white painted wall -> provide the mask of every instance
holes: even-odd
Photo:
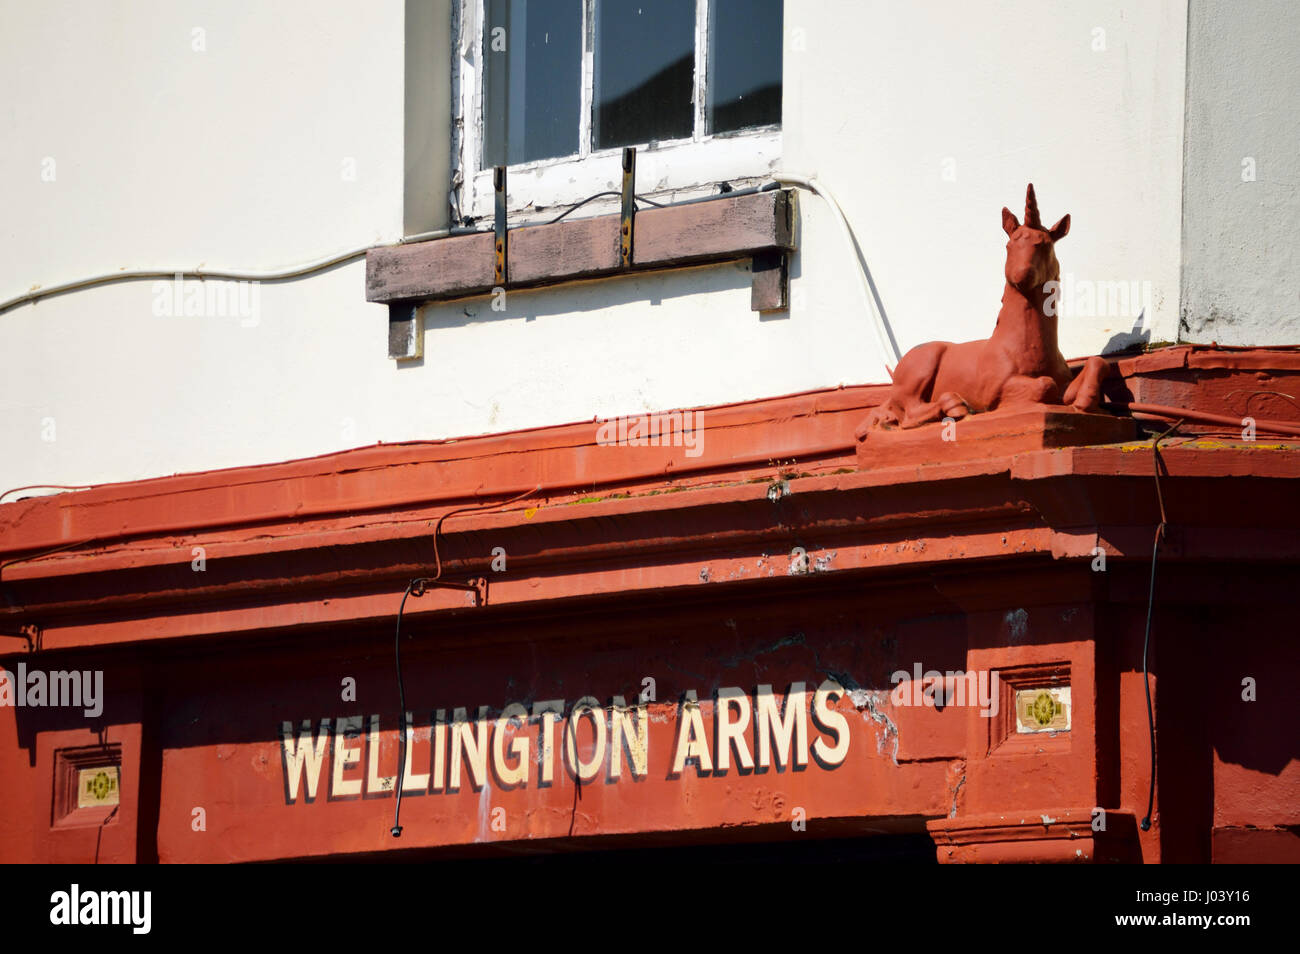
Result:
[[[1300,343],[1300,153],[1300,5],[1290,0],[1253,0],[1249,3],[1200,0],[1191,6],[1188,90],[1182,340],[1229,345]]]
[[[1026,183],[1034,182],[1046,224],[1072,213],[1072,231],[1056,249],[1063,271],[1082,281],[1150,281],[1154,307],[1145,320],[1152,340],[1173,340],[1177,324],[1185,11],[1183,0],[1049,4],[1029,0],[965,3],[821,0],[786,3],[786,32],[802,30],[805,51],[786,54],[784,116],[786,169],[814,174],[833,190],[853,226],[902,350],[928,340],[964,340],[988,336],[1000,307],[1006,239],[999,214],[1005,204],[1022,218]],[[849,282],[853,263],[816,200],[805,201],[802,306],[814,314],[840,313],[861,308]],[[1060,344],[1067,357],[1099,352],[1113,336],[1133,328],[1133,315],[1062,316]],[[870,328],[864,325],[842,345],[847,378],[885,380]]]
[[[402,3],[289,0],[272,4],[155,0],[42,2],[5,1],[0,10],[0,209],[0,297],[114,269],[184,265],[271,268],[398,236],[402,227]],[[96,483],[285,458],[339,446],[338,427],[316,424],[348,390],[364,394],[364,374],[339,374],[363,327],[380,319],[363,300],[363,265],[359,263],[310,280],[260,289],[260,321],[247,329],[236,318],[156,318],[151,283],[126,283],[55,297],[0,314],[0,490],[28,483]],[[54,181],[43,180],[47,157],[54,161]],[[345,177],[347,160],[355,160],[355,179]]]
[[[884,361],[858,293],[854,261],[820,199],[804,194],[791,312],[764,318],[750,311],[746,266],[726,265],[511,294],[503,314],[480,300],[428,307],[423,361],[400,366],[386,359],[386,309],[365,303],[361,261],[302,280],[260,286],[257,318],[157,316],[151,283],[119,284],[56,297],[0,314],[0,490],[29,483],[93,483],[280,460],[370,443],[474,434],[885,379]],[[411,122],[424,94],[449,103],[449,70],[431,70],[403,36],[447,22],[441,12],[411,15],[411,0],[364,4],[294,0],[274,3],[137,0],[129,4],[0,2],[0,118],[6,147],[0,154],[0,297],[113,268],[202,264],[271,268],[363,244],[392,241],[416,224],[438,226],[443,197],[423,199],[441,176],[436,150]],[[1186,0],[1113,0],[1045,7],[1035,0],[977,3],[787,0],[784,168],[817,175],[837,196],[853,224],[900,344],[987,335],[999,306],[1003,257],[1002,204],[1021,212],[1025,181],[1033,178],[1047,219],[1072,212],[1074,229],[1058,250],[1064,270],[1082,281],[1150,281],[1155,301],[1145,320],[1152,341],[1174,339],[1178,316]],[[1132,326],[1132,317],[1082,316],[1062,324],[1063,351],[1094,353]],[[46,156],[56,160],[55,181],[41,180]],[[205,52],[193,50],[193,28],[204,29]]]

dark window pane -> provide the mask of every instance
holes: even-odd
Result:
[[[484,161],[488,167],[577,154],[581,93],[581,30],[582,0],[487,0],[482,50],[485,62]]]
[[[594,146],[599,149],[663,140],[689,138],[693,132],[695,0],[597,0],[595,34]]]
[[[782,90],[782,0],[712,0],[710,9],[707,99],[709,132],[716,133],[763,125],[780,123]]]

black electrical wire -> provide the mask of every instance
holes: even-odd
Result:
[[[682,206],[750,195],[781,189],[782,182],[772,181],[760,186],[737,190],[732,189],[715,194],[686,199],[664,205],[657,205],[661,208],[674,208]]]
[[[1157,774],[1155,728],[1148,670],[1148,657],[1154,601],[1154,592],[1159,546],[1165,535],[1167,522],[1160,482],[1160,466],[1159,443],[1184,422],[1181,418],[1153,440],[1153,459],[1157,497],[1160,513],[1160,521],[1154,536],[1147,612],[1143,646],[1142,669],[1148,719],[1150,754],[1149,793],[1146,813],[1140,824],[1141,831],[1150,831]]]
[[[400,648],[400,627],[406,601],[417,584],[422,584],[423,580],[413,579],[408,584],[402,600],[396,622],[395,649],[396,671],[399,693],[399,734],[401,750],[397,783],[395,816],[394,823],[390,831],[393,837],[400,837],[402,829],[400,825],[400,812],[404,770],[407,726],[403,678],[402,674]]]
[[[1141,831],[1150,830],[1156,780],[1156,766],[1154,721],[1148,673],[1148,651],[1154,595],[1155,578],[1159,545],[1163,522],[1156,532],[1152,558],[1147,615],[1143,646],[1143,660],[1142,665],[1148,720],[1150,755],[1150,776],[1148,802],[1146,813],[1140,823]]]
[[[635,199],[655,208],[668,208],[716,200],[716,199],[737,197],[774,190],[780,187],[779,182],[770,182],[761,186],[740,190],[728,190],[712,195],[683,200],[673,203],[661,203],[642,195],[636,195]],[[556,217],[544,224],[554,224],[562,220],[575,210],[598,198],[622,195],[617,191],[607,190],[589,196],[570,206]]]
[[[502,502],[454,509],[443,513],[436,523],[433,538],[435,562],[435,575],[431,577],[417,577],[409,581],[400,605],[395,628],[395,663],[399,697],[399,765],[396,780],[396,801],[394,823],[389,832],[395,839],[401,835],[400,816],[407,748],[407,735],[408,731],[400,648],[400,629],[406,601],[413,593],[417,598],[423,595],[427,587],[437,584],[443,574],[438,542],[443,522],[450,516],[461,513],[488,510],[509,505],[538,492],[543,488],[540,484],[533,489]]]
[[[559,215],[545,224],[557,223],[584,205],[599,198],[611,196],[620,196],[621,192],[613,191],[603,191],[587,197],[572,205]],[[636,199],[657,208],[665,208],[664,204],[656,202],[644,196],[636,195]]]
[[[574,211],[586,204],[598,198],[609,196],[618,196],[622,194],[615,191],[604,191],[592,195],[572,205],[559,215],[545,224],[553,224],[557,223]]]

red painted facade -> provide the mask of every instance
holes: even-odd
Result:
[[[1299,675],[1290,598],[1300,583],[1300,443],[1264,424],[1296,425],[1297,352],[1178,347],[1113,362],[1105,393],[1114,403],[1187,409],[1187,420],[1159,446],[1160,479],[1150,436],[1094,446],[1029,446],[997,433],[944,448],[859,460],[854,431],[887,389],[852,387],[703,410],[699,447],[601,445],[595,422],[456,441],[377,446],[312,459],[116,485],[0,504],[0,664],[8,671],[103,671],[103,715],[72,707],[0,705],[0,861],[188,862],[491,853],[758,841],[921,838],[938,861],[1297,861],[1300,788],[1291,697]],[[393,628],[409,580],[435,575],[435,525],[446,514],[436,543],[445,581],[486,578],[486,596],[439,587],[405,602],[401,673],[413,730],[402,762]],[[1157,729],[1158,783],[1152,829],[1140,831],[1151,773],[1142,661],[1153,538],[1162,498],[1168,527],[1156,572],[1149,679]],[[928,704],[909,674],[983,673],[998,705]],[[79,767],[120,766],[118,807],[73,807]],[[1056,730],[1020,731],[1017,690],[1065,701]],[[1254,441],[1236,427],[1197,421],[1211,414],[1260,422]],[[400,839],[390,835],[399,765],[404,777]],[[524,495],[508,506],[447,515]]]

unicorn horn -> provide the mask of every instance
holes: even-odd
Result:
[[[1029,183],[1027,189],[1024,221],[1024,225],[1041,229],[1042,225],[1033,184]]]

